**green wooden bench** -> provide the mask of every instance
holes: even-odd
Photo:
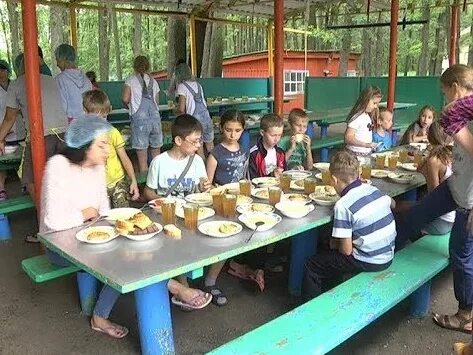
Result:
[[[78,267],[74,266],[62,267],[51,264],[49,260],[46,255],[41,255],[33,257],[23,260],[21,263],[22,268],[29,277],[36,283],[40,283],[48,281],[80,271]]]
[[[0,203],[0,215],[3,214],[7,214],[18,211],[31,208],[34,208],[35,206],[33,201],[29,195],[26,195],[14,198],[10,198],[1,202]]]
[[[367,326],[387,311],[412,294],[417,297],[410,298],[418,304],[411,303],[411,311],[422,303],[428,305],[422,312],[423,316],[427,314],[430,301],[430,280],[447,267],[449,262],[448,251],[449,234],[439,236],[426,236],[396,254],[392,266],[381,272],[359,274],[331,290],[295,309],[224,345],[210,352],[214,355],[245,354],[325,354]],[[420,293],[427,298],[419,302]]]
[[[313,139],[311,144],[311,148],[313,151],[316,150],[320,150],[320,161],[323,162],[327,162],[329,157],[329,149],[333,148],[334,147],[339,146],[344,144],[344,135],[337,135],[337,136],[321,138],[319,139]]]

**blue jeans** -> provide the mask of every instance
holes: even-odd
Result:
[[[163,144],[163,138],[161,120],[158,108],[156,106],[153,100],[148,98],[143,98],[138,109],[131,117],[131,136],[132,148],[137,149],[160,148]]]
[[[98,297],[93,313],[98,316],[107,319],[109,316],[113,307],[117,300],[120,295],[120,293],[114,289],[109,286],[104,285]],[[49,260],[54,264],[60,266],[66,267],[71,265],[71,263],[56,253],[47,249],[46,254]]]
[[[473,236],[466,229],[469,211],[459,208],[453,199],[446,180],[408,210],[405,222],[398,227],[398,235],[396,239],[396,249],[402,248],[408,240],[414,241],[421,237],[420,230],[442,215],[449,212],[456,210],[456,217],[451,231],[449,243],[449,249],[450,259],[452,266],[455,296],[459,304],[459,308],[463,310],[471,310],[473,303]]]

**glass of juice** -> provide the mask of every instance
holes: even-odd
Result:
[[[385,155],[379,155],[377,156],[376,157],[376,168],[379,169],[384,169],[385,167]]]
[[[175,200],[171,199],[163,199],[161,203],[162,217],[164,225],[171,224],[175,224],[176,222],[176,216],[175,212],[176,206]]]
[[[221,193],[221,191],[217,191],[212,193],[211,194],[213,202],[213,207],[217,215],[223,215],[223,200],[224,194]]]
[[[290,175],[284,175],[284,174],[280,176],[280,187],[284,193],[288,193],[290,189],[291,177]]]
[[[397,156],[389,156],[388,159],[388,166],[390,170],[396,170],[397,166],[398,158]]]
[[[242,179],[244,180],[240,180],[239,183],[240,194],[249,197],[251,194],[251,184],[250,180]]]
[[[422,165],[423,159],[423,157],[422,152],[418,151],[417,150],[414,154],[414,163],[418,166]]]
[[[273,186],[268,188],[269,198],[269,204],[273,206],[275,206],[280,201],[282,192],[281,188]]]
[[[183,205],[184,215],[185,228],[193,231],[197,230],[197,226],[198,216],[199,206],[195,204],[188,204],[190,203]]]
[[[409,161],[408,156],[408,151],[406,150],[400,150],[399,153],[399,159],[401,163],[407,163]]]
[[[235,217],[236,211],[236,206],[237,196],[235,195],[229,194],[225,194],[223,198],[223,216],[227,218],[231,218]]]
[[[304,180],[304,193],[308,195],[314,192],[316,187],[317,181],[315,178],[309,177],[305,179]]]
[[[327,171],[322,171],[322,181],[324,185],[331,185],[331,174],[329,170],[325,170]]]
[[[363,165],[361,169],[361,178],[369,180],[371,177],[371,165]]]

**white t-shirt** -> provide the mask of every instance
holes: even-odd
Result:
[[[125,85],[129,86],[131,91],[131,97],[129,106],[130,108],[130,115],[131,115],[137,112],[141,103],[143,89],[140,81],[137,74],[134,74],[126,80]],[[156,80],[148,75],[148,74],[144,74],[144,81],[147,87],[148,87],[151,79],[153,80],[153,99],[154,103],[158,106],[158,101],[155,99],[160,96],[158,96],[160,90],[159,85]]]
[[[173,159],[166,151],[153,159],[150,165],[148,173],[146,185],[151,189],[156,190],[158,194],[165,194],[170,186],[171,187],[185,168],[188,162],[189,157],[182,160]],[[198,186],[201,177],[207,177],[207,175],[204,163],[201,157],[196,154],[191,166],[179,185],[172,194],[182,197],[186,194],[194,191],[196,186]]]
[[[452,223],[455,221],[456,213],[457,212],[453,211],[440,216],[439,218],[447,222],[451,222]],[[440,179],[440,183],[441,183],[447,179],[453,174],[451,166],[447,165],[445,173],[442,179]]]
[[[176,93],[176,98],[178,98],[178,96],[184,96],[186,99],[186,113],[191,115],[194,113],[195,107],[195,103],[193,95],[183,83],[181,83],[177,86]],[[198,92],[198,83],[195,81],[186,81],[186,84],[190,86],[197,94]],[[204,105],[207,107],[205,97],[204,95],[203,90],[201,91]]]
[[[272,148],[267,150],[267,154],[264,160],[265,161],[266,171],[266,175],[268,175],[272,173],[277,167],[277,160],[276,149],[274,148]]]
[[[12,142],[26,139],[26,133],[25,122],[22,117],[20,111],[17,115],[15,122],[12,127],[10,131],[5,138],[5,142]],[[1,85],[0,87],[0,121],[3,121],[6,112],[7,92]]]
[[[347,126],[355,130],[355,138],[359,141],[366,143],[372,143],[372,134],[371,123],[372,125],[371,117],[366,113],[362,113],[351,122]],[[347,144],[346,148],[355,153],[362,154],[367,154],[371,153],[372,149],[363,147],[355,146]]]

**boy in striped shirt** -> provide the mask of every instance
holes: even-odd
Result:
[[[378,271],[386,269],[390,265],[393,258],[396,229],[394,218],[391,210],[395,204],[393,200],[375,187],[367,184],[362,184],[359,178],[359,163],[355,155],[347,151],[338,151],[331,159],[330,170],[332,177],[332,184],[340,197],[334,207],[334,216],[332,236],[329,251],[322,251],[313,256],[306,261],[303,288],[305,298],[314,298],[322,293],[322,282],[326,279],[335,279],[346,273],[365,271]]]

